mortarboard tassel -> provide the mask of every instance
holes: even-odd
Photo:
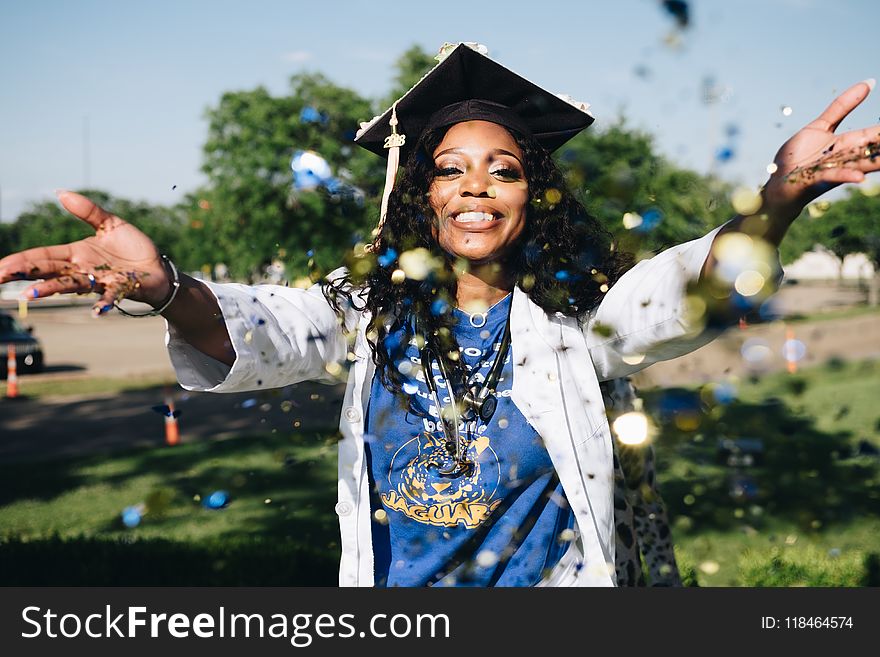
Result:
[[[396,101],[392,107],[392,115],[389,122],[392,132],[384,141],[384,148],[389,149],[386,172],[385,185],[382,198],[379,223],[376,229],[375,234],[374,244],[378,244],[381,233],[386,217],[389,199],[394,186],[397,170],[399,165],[400,149],[405,143],[406,135],[397,133],[398,120],[396,114]]]

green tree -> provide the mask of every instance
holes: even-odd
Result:
[[[417,45],[413,45],[398,58],[394,64],[395,72],[392,89],[381,105],[381,111],[387,109],[395,101],[412,88],[437,62],[434,55],[430,54]]]
[[[876,306],[880,300],[880,196],[867,196],[857,189],[849,189],[847,197],[830,203],[827,210],[820,215],[812,218],[807,211],[793,224],[783,244],[789,241],[807,251],[816,244],[820,244],[831,251],[842,260],[849,254],[864,253],[873,264],[875,274],[869,289],[869,303]],[[784,253],[791,262],[793,252]]]
[[[374,156],[351,145],[358,122],[373,116],[370,103],[351,90],[335,85],[319,74],[303,74],[292,77],[290,95],[275,98],[264,88],[223,94],[218,106],[208,110],[209,131],[204,150],[203,170],[209,178],[209,188],[196,215],[199,229],[210,233],[216,249],[213,262],[224,261],[234,276],[254,276],[275,257],[280,257],[293,272],[303,272],[308,259],[307,252],[313,249],[317,261],[326,267],[339,262],[355,234],[367,235],[377,221],[376,195],[381,192],[381,164]],[[336,200],[324,190],[294,192],[291,186],[290,160],[296,150],[314,150],[329,163],[336,177],[362,188],[368,197],[362,205],[350,199]]]
[[[17,246],[19,241],[18,234],[18,226],[14,223],[0,222],[0,258],[17,250]]]
[[[174,258],[181,254],[179,240],[184,218],[178,211],[161,206],[155,206],[142,202],[115,197],[101,190],[91,189],[75,190],[87,196],[106,209],[130,222],[145,232],[153,239],[160,251]],[[11,248],[16,251],[42,245],[67,243],[93,235],[93,229],[64,211],[56,201],[41,201],[33,204],[21,213],[11,229],[15,242]]]
[[[622,248],[632,251],[656,251],[673,244],[699,237],[732,216],[734,212],[728,200],[729,186],[719,181],[676,166],[655,152],[652,138],[647,134],[629,129],[621,120],[605,129],[590,128],[570,141],[557,152],[557,160],[565,169],[569,186],[579,197],[587,208],[618,238]],[[624,213],[636,213],[646,220],[641,226],[626,228],[623,223]]]

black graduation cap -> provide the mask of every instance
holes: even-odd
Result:
[[[441,50],[441,61],[381,116],[362,126],[354,142],[384,158],[396,144],[400,149],[399,157],[404,161],[426,128],[435,128],[469,120],[488,120],[530,135],[549,151],[553,151],[591,124],[595,120],[588,111],[589,106],[549,92],[499,64],[485,55],[486,49],[478,44],[462,43],[456,45],[446,44]],[[396,117],[397,125],[392,127],[392,120]]]
[[[384,222],[399,162],[407,157],[425,129],[442,127],[469,120],[487,120],[531,136],[549,151],[553,151],[591,124],[594,119],[588,110],[589,104],[576,102],[569,97],[552,94],[490,59],[484,46],[472,43],[447,44],[440,49],[439,63],[383,114],[362,125],[355,138],[355,143],[387,159],[385,185],[381,203],[379,224],[373,233],[378,241]]]

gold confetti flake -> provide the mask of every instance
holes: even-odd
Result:
[[[645,354],[635,353],[622,356],[622,360],[627,364],[632,365],[637,365],[643,362],[645,358]]]
[[[643,220],[642,216],[637,213],[633,212],[628,212],[623,215],[622,221],[624,228],[630,230],[639,226],[642,224]]]
[[[614,420],[612,427],[620,442],[626,445],[639,445],[644,443],[649,437],[649,422],[647,417],[644,413],[638,412],[630,412],[621,415]]]
[[[748,270],[739,274],[735,281],[734,286],[738,293],[745,297],[753,296],[762,290],[766,282],[765,278],[758,271]]]
[[[714,575],[719,572],[720,566],[717,561],[708,560],[699,564],[699,569],[704,573],[708,575]]]
[[[731,198],[731,202],[736,212],[741,215],[749,215],[757,213],[762,204],[762,198],[759,192],[754,189],[746,187],[740,187],[733,191]]]
[[[476,562],[479,567],[484,568],[489,568],[493,566],[498,562],[499,558],[498,554],[491,550],[483,550],[476,556]]]

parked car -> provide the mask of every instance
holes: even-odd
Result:
[[[15,347],[18,374],[29,372],[34,373],[43,371],[44,359],[42,346],[38,339],[33,336],[33,327],[24,327],[10,314],[0,311],[0,375],[5,379],[7,374],[7,360],[8,348],[11,343]]]

